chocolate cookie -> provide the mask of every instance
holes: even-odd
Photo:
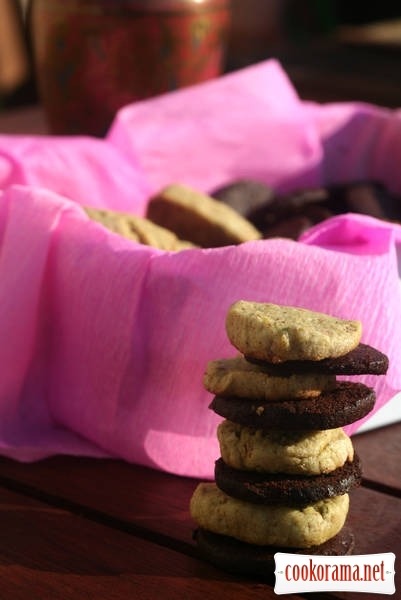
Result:
[[[360,383],[344,382],[337,382],[336,386],[332,389],[321,393],[317,398],[273,401],[265,401],[249,400],[241,398],[226,398],[215,396],[209,407],[219,415],[236,423],[257,429],[308,430],[338,428],[354,422],[365,416],[373,409],[375,402],[375,395],[374,390]]]
[[[389,363],[388,357],[378,350],[366,344],[360,343],[357,347],[346,354],[336,358],[328,358],[317,361],[297,361],[293,360],[275,364],[262,361],[249,357],[245,357],[249,362],[263,366],[264,370],[273,376],[278,376],[282,377],[297,374],[315,373],[337,375],[357,375],[368,374],[379,375],[386,374]]]
[[[305,506],[325,498],[342,495],[361,483],[362,473],[359,459],[355,454],[353,462],[347,462],[342,466],[329,473],[316,476],[272,474],[234,469],[227,465],[222,458],[218,459],[215,464],[215,480],[218,487],[228,495],[249,502],[259,504],[282,504],[292,506]]]
[[[397,219],[397,213],[399,219],[399,211],[395,208],[400,205],[395,198],[383,184],[377,181],[371,180],[361,180],[342,184],[335,184],[328,187],[329,203],[337,213],[344,213],[351,212],[365,214],[382,219]]]
[[[264,211],[274,199],[275,193],[273,189],[261,182],[245,179],[243,180],[238,180],[214,190],[211,194],[212,197],[228,205],[243,216],[249,219],[253,215],[259,210]],[[256,226],[259,224],[257,219],[251,222]]]
[[[268,206],[262,207],[258,210],[256,215],[249,216],[250,220],[257,218],[257,222],[265,238],[280,236],[296,239],[297,229],[299,234],[308,227],[312,226],[332,216],[333,212],[326,204],[329,197],[328,191],[324,188],[311,188],[297,191],[285,196],[277,196]]]
[[[271,581],[274,577],[274,553],[279,552],[286,552],[312,555],[335,556],[351,555],[354,547],[354,534],[346,525],[336,536],[320,545],[300,550],[279,547],[251,545],[226,536],[219,535],[199,527],[193,534],[200,553],[205,560],[226,571],[233,573],[256,577],[263,580]]]

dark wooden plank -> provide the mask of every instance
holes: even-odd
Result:
[[[401,496],[401,423],[397,423],[379,429],[356,435],[352,438],[354,446],[362,461],[364,477],[382,489],[386,486],[393,488],[392,492],[396,494],[398,490]]]
[[[383,494],[379,492],[360,487],[352,493],[350,511],[348,522],[352,525],[356,538],[354,554],[372,554],[388,552],[396,553],[395,578],[396,589],[400,594],[401,586],[401,573],[397,563],[401,554],[401,499]],[[361,594],[358,592],[334,593],[335,598],[347,600],[361,600]],[[377,600],[378,594],[363,593],[363,600]]]
[[[152,600],[160,596],[163,600],[187,598],[198,600],[226,597],[267,600],[275,598],[273,590],[270,586],[241,580],[231,577],[196,559],[156,545],[133,536],[98,524],[65,511],[36,501],[0,488],[0,598],[8,600],[75,600],[83,598],[90,600],[125,600],[129,598]]]
[[[40,498],[47,499],[54,504],[64,505],[98,520],[106,519],[114,524],[130,525],[138,534],[143,535],[153,532],[152,540],[170,545],[172,538],[178,542],[177,548],[186,551],[192,546],[191,535],[193,525],[188,512],[189,500],[197,482],[194,480],[178,477],[118,461],[79,459],[65,457],[50,459],[30,465],[22,464],[6,459],[0,460],[0,484],[9,485],[15,489],[35,495]],[[364,498],[369,498],[371,493],[367,488],[352,493],[352,505],[356,500],[356,507],[361,506],[363,527],[375,532],[371,543],[377,541],[377,534],[381,527],[377,509],[365,520]],[[401,514],[401,498],[379,493],[380,504],[387,512],[384,521],[396,530],[399,525],[399,514]],[[374,552],[371,547],[366,539],[364,552]],[[367,468],[372,459],[365,455],[364,460]],[[398,462],[396,454],[388,463]],[[358,512],[353,518],[358,519]]]
[[[72,503],[82,512],[96,512],[96,518],[109,517],[134,525],[140,530],[152,530],[159,535],[157,542],[163,536],[180,540],[186,544],[191,544],[191,534],[193,525],[188,514],[188,507],[191,495],[197,483],[195,480],[180,477],[125,463],[121,461],[66,457],[56,457],[32,464],[24,464],[5,459],[0,459],[0,484],[11,484],[12,488],[24,492],[27,485],[30,493],[37,494],[40,499],[50,499],[51,503],[68,506]]]
[[[192,524],[188,514],[188,501],[195,482],[188,480],[114,461],[102,461],[64,458],[52,459],[31,465],[24,465],[5,460],[0,462],[0,484],[13,485],[25,492],[46,498],[50,502],[62,505],[66,500],[77,514],[84,514],[90,519],[108,522],[111,527],[130,528],[139,535],[165,546],[176,547],[184,554],[193,555],[195,550],[191,540]],[[361,488],[352,492],[349,522],[356,534],[356,554],[366,554],[393,551],[398,557],[401,553],[401,499],[366,488]],[[397,588],[401,589],[400,572],[397,576]]]

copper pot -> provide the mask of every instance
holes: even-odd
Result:
[[[28,18],[32,38],[39,93],[47,115],[51,132],[59,134],[88,134],[101,136],[105,134],[117,110],[126,104],[185,86],[195,84],[217,76],[221,73],[230,13],[228,0],[32,0]]]

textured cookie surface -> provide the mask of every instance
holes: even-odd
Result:
[[[325,358],[342,356],[355,348],[360,342],[362,329],[360,321],[339,319],[328,315],[301,308],[282,306],[266,303],[251,302],[240,300],[232,305],[228,311],[226,319],[226,330],[231,343],[242,353],[250,357],[275,363],[291,360],[320,360]]]
[[[347,461],[344,465],[329,473],[313,476],[298,475],[270,474],[234,469],[230,467],[220,458],[215,462],[215,480],[218,487],[228,495],[245,501],[260,504],[280,504],[290,506],[305,506],[326,498],[344,494],[360,484],[362,476],[360,462],[357,456],[355,456],[352,462]]]
[[[258,365],[246,361],[243,356],[230,359],[223,359],[209,362],[203,380],[205,388],[212,393],[221,396],[233,396],[254,399],[276,400],[286,398],[305,398],[318,396],[324,390],[332,388],[335,383],[335,375],[294,375],[286,377],[275,377],[266,372],[262,364]]]
[[[333,471],[347,462],[353,460],[354,453],[352,441],[341,428],[315,431],[278,431],[272,430],[266,431],[249,428],[225,419],[217,428],[217,435],[220,447],[221,456],[226,464],[236,469],[270,473],[316,475]]]
[[[321,545],[310,547],[304,550],[282,547],[258,546],[238,541],[232,537],[224,536],[199,528],[193,534],[202,557],[219,568],[235,574],[241,574],[254,577],[266,581],[273,581],[275,565],[274,554],[278,552],[306,554],[328,556],[343,556],[352,554],[355,542],[352,530],[345,525],[337,535]]]
[[[360,343],[355,349],[340,357],[323,359],[319,361],[297,361],[293,360],[274,364],[247,357],[252,363],[261,366],[265,372],[277,377],[283,377],[298,374],[308,374],[357,375],[368,374],[379,375],[386,374],[389,365],[389,361],[387,356],[378,350],[366,344]]]
[[[235,244],[260,238],[261,234],[252,224],[228,206],[206,195],[181,184],[175,184],[167,187],[151,199],[148,205],[147,216],[150,220],[172,231],[180,238],[188,240],[202,247],[214,247]]]
[[[340,531],[345,522],[349,506],[349,496],[346,494],[323,500],[303,508],[297,508],[282,506],[269,506],[253,504],[228,496],[217,487],[215,483],[201,483],[196,488],[190,502],[190,508],[191,516],[199,526],[215,533],[232,537],[251,544],[295,547],[304,548],[321,544],[333,537]]]
[[[234,422],[257,429],[310,430],[321,430],[342,427],[364,417],[373,409],[375,402],[375,395],[374,390],[360,383],[344,382],[338,382],[332,390],[325,391],[315,398],[273,401],[251,400],[247,401],[233,397],[226,398],[219,396],[215,396],[209,407],[219,415]]]
[[[85,211],[91,219],[100,223],[106,228],[123,237],[140,243],[164,250],[173,251],[178,251],[195,246],[191,243],[178,239],[174,233],[147,220],[130,214],[103,209],[98,209],[86,206]]]

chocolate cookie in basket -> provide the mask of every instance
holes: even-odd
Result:
[[[296,240],[309,228],[333,216],[350,212],[364,214],[383,220],[401,221],[401,208],[400,199],[381,182],[369,180],[355,181],[327,185],[320,187],[296,190],[286,194],[280,194],[264,183],[246,179],[239,179],[210,192],[213,197],[237,210],[240,214],[251,222],[262,234],[263,238],[284,237]]]
[[[375,349],[360,343],[362,328],[360,321],[342,319],[301,308],[239,300],[231,306],[226,316],[226,330],[229,340],[240,353],[236,358],[210,361],[204,376],[204,387],[215,396],[209,407],[224,418],[217,430],[221,456],[215,462],[215,482],[199,483],[190,501],[190,513],[197,525],[194,536],[201,554],[205,559],[226,570],[267,579],[272,579],[275,551],[306,554],[343,555],[353,553],[354,533],[347,525],[350,493],[361,481],[361,464],[351,440],[341,428],[370,413],[375,403],[375,391],[359,382],[338,381],[337,374],[385,374],[388,366],[387,357]]]

